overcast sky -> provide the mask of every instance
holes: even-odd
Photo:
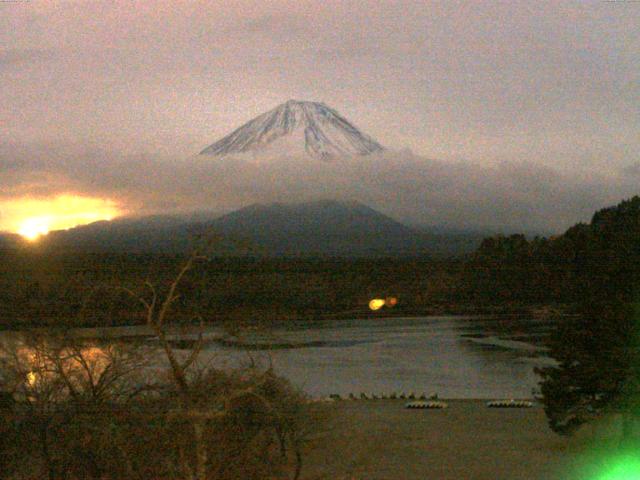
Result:
[[[182,162],[239,125],[290,98],[324,101],[385,146],[396,150],[411,149],[410,162],[400,162],[420,169],[419,157],[427,163],[423,174],[438,165],[434,184],[454,183],[445,196],[441,189],[420,192],[425,202],[452,203],[462,212],[485,206],[480,220],[495,225],[524,225],[530,216],[525,208],[507,220],[502,205],[518,210],[523,180],[538,179],[540,192],[558,194],[540,202],[565,204],[541,211],[529,227],[547,226],[558,229],[578,221],[597,208],[634,193],[640,177],[640,3],[632,1],[474,1],[460,2],[333,0],[310,2],[297,0],[247,1],[118,0],[74,1],[31,1],[0,3],[0,196],[9,198],[25,194],[49,195],[69,190],[121,200],[129,210],[184,207],[213,208],[234,203],[206,191],[189,189],[190,179]],[[390,208],[405,217],[432,224],[447,220],[432,207],[415,210]],[[181,181],[148,180],[158,189],[152,194],[143,185],[150,172],[170,177],[173,163],[182,170]],[[466,171],[462,193],[452,194],[459,169]],[[477,212],[457,218],[456,224],[479,223]],[[418,187],[398,182],[397,189]]]

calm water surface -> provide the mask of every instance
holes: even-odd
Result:
[[[213,344],[208,346],[208,353],[224,358],[251,358],[264,362],[272,362],[277,371],[312,395],[320,397],[335,393],[343,395],[364,392],[378,394],[396,392],[437,394],[442,398],[530,398],[538,380],[533,370],[534,366],[550,363],[542,348],[536,346],[534,340],[542,338],[549,330],[548,324],[532,320],[507,321],[508,331],[501,327],[506,322],[495,319],[473,317],[425,317],[326,321],[276,328],[266,337],[253,336],[249,341],[275,343],[280,347],[274,350],[245,351]]]
[[[247,349],[218,343],[223,332],[214,328],[207,329],[205,336],[209,341],[202,353],[202,359],[216,365],[234,366],[252,361],[273,365],[278,373],[285,376],[312,396],[323,397],[336,393],[342,395],[366,393],[379,395],[395,393],[437,394],[442,398],[530,398],[539,381],[533,370],[534,366],[550,364],[543,348],[537,346],[550,329],[549,324],[531,319],[446,316],[414,318],[377,318],[289,323],[270,329],[269,333],[245,335],[243,339],[254,347]],[[100,329],[80,329],[78,335],[93,337],[115,337],[146,334],[144,326]],[[182,340],[195,337],[185,333],[171,336]],[[262,349],[266,344],[276,348]]]

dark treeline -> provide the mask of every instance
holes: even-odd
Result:
[[[565,250],[572,281],[566,283],[567,295],[575,299],[574,310],[577,315],[559,323],[549,342],[551,356],[557,360],[558,365],[537,370],[542,377],[541,388],[545,408],[552,430],[562,434],[571,434],[582,425],[608,413],[622,414],[623,422],[621,447],[631,447],[637,452],[638,440],[633,431],[640,411],[640,299],[639,295],[640,263],[640,197],[635,197],[614,207],[601,210],[594,215],[590,224],[573,226],[560,240],[572,247]]]
[[[522,235],[489,238],[484,240],[472,260],[467,263],[467,285],[471,290],[470,294],[474,299],[502,304],[511,302],[521,304],[548,304],[565,305],[578,312],[584,308],[586,303],[601,301],[609,303],[616,297],[629,299],[640,273],[640,197],[635,197],[616,206],[597,211],[589,224],[577,224],[560,236],[528,240]]]
[[[558,364],[539,369],[541,397],[551,428],[559,434],[571,434],[583,425],[608,414],[620,415],[623,419],[622,436],[618,446],[638,451],[637,424],[640,411],[640,197],[634,197],[615,206],[597,211],[589,224],[577,224],[558,237],[546,239],[538,238],[529,241],[522,235],[485,239],[472,259],[467,264],[465,282],[475,302],[495,302],[499,304],[544,305],[561,307],[561,311],[574,314],[560,318],[548,340],[549,354]]]
[[[370,315],[367,305],[371,298],[393,296],[398,298],[398,306],[374,314],[411,314],[520,311],[542,306],[552,306],[567,311],[579,310],[586,297],[595,298],[594,290],[609,292],[606,297],[626,294],[636,281],[640,256],[638,241],[640,230],[640,198],[634,198],[617,206],[596,212],[590,224],[577,224],[558,237],[528,239],[524,235],[496,236],[485,239],[475,253],[463,258],[436,260],[427,257],[370,259],[213,257],[202,263],[181,285],[182,294],[176,313],[197,311],[199,320],[211,321],[226,319],[260,320]],[[69,253],[47,254],[34,248],[0,249],[0,326],[5,327],[67,323],[82,325],[120,325],[140,322],[142,313],[130,293],[141,293],[145,280],[162,287],[174,276],[184,258],[178,255],[108,254]],[[185,314],[179,319],[186,322],[194,320]]]
[[[180,313],[198,311],[198,319],[213,321],[228,319],[262,320],[370,314],[367,305],[372,298],[394,296],[399,299],[397,307],[385,314],[401,314],[454,311],[462,293],[458,287],[464,265],[461,261],[434,261],[427,258],[395,259],[274,259],[214,257],[199,264],[180,287],[182,295],[176,306],[176,313],[185,323],[196,319]],[[174,277],[185,257],[164,255],[101,254],[46,255],[23,250],[0,253],[0,323],[4,328],[34,325],[56,325],[62,323],[80,325],[117,325],[139,323],[143,320],[139,306],[127,290],[137,293],[143,292],[145,280],[163,287]]]
[[[563,312],[575,314],[561,320],[548,340],[549,354],[557,361],[557,365],[540,369],[542,401],[552,429],[561,434],[572,434],[582,425],[608,413],[624,414],[623,440],[631,443],[634,423],[640,412],[640,197],[636,197],[596,212],[589,224],[577,224],[558,237],[528,240],[521,235],[485,239],[474,256],[467,264],[467,284],[475,301],[494,301],[499,304],[535,305],[540,304],[560,307]]]

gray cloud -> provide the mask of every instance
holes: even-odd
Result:
[[[568,175],[554,169],[530,163],[505,162],[495,166],[486,166],[464,162],[448,162],[424,158],[407,152],[391,152],[366,157],[334,159],[331,163],[308,158],[290,158],[267,162],[255,162],[244,159],[214,159],[204,156],[193,156],[182,160],[160,159],[145,155],[115,157],[108,151],[80,147],[71,155],[71,148],[63,154],[51,148],[30,152],[23,150],[19,159],[10,164],[7,160],[5,147],[0,163],[3,178],[10,180],[0,188],[0,197],[8,198],[20,195],[51,195],[64,191],[113,199],[128,207],[132,213],[184,212],[199,210],[226,211],[256,202],[299,201],[329,198],[360,201],[406,222],[465,228],[490,228],[514,231],[560,232],[577,221],[588,220],[595,209],[616,202],[635,193],[635,185],[621,176],[609,177]]]
[[[3,73],[0,116],[4,144],[0,146],[0,195],[8,197],[27,192],[40,194],[74,190],[121,199],[131,210],[150,211],[169,208],[214,208],[285,197],[353,196],[404,219],[433,223],[509,225],[515,228],[562,228],[588,216],[593,210],[637,191],[624,169],[640,159],[640,65],[639,8],[631,2],[425,1],[250,1],[112,0],[34,1],[3,6],[0,27],[0,66]],[[187,158],[246,121],[289,98],[325,101],[383,144],[396,149],[409,148],[417,155],[401,154],[331,167],[300,162],[276,167],[207,164]]]
[[[608,162],[628,162],[640,152],[638,102],[640,95],[640,38],[635,34],[640,18],[640,10],[628,2],[430,2],[418,1],[298,2],[279,0],[269,3],[208,1],[96,1],[50,2],[35,0],[18,7],[4,7],[0,25],[0,42],[22,52],[49,48],[61,57],[53,66],[45,57],[6,77],[0,97],[8,112],[15,112],[7,132],[12,138],[27,141],[91,139],[125,151],[142,143],[151,153],[169,149],[176,155],[188,155],[255,115],[290,97],[324,101],[338,109],[383,143],[398,148],[408,147],[426,156],[447,159],[466,158],[480,163],[523,160],[575,169],[587,162],[605,169]],[[627,145],[628,152],[620,158],[619,145]]]

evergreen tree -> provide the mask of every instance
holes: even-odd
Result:
[[[571,228],[559,242],[566,244],[570,237],[581,238],[572,253],[570,269],[578,302],[577,315],[569,320],[561,320],[550,340],[550,355],[559,363],[555,366],[537,369],[542,378],[541,385],[542,399],[551,429],[561,434],[570,434],[581,425],[609,410],[627,413],[635,410],[640,384],[640,310],[638,306],[640,279],[640,197],[635,197],[614,207],[602,210],[595,214],[590,225]]]
[[[633,305],[620,303],[583,313],[576,317],[560,323],[550,342],[550,355],[557,360],[558,366],[536,369],[542,378],[541,385],[542,400],[551,428],[559,434],[571,434],[581,425],[609,411],[626,411],[635,400],[635,393],[639,378],[638,363],[640,359],[638,340],[638,325]]]

